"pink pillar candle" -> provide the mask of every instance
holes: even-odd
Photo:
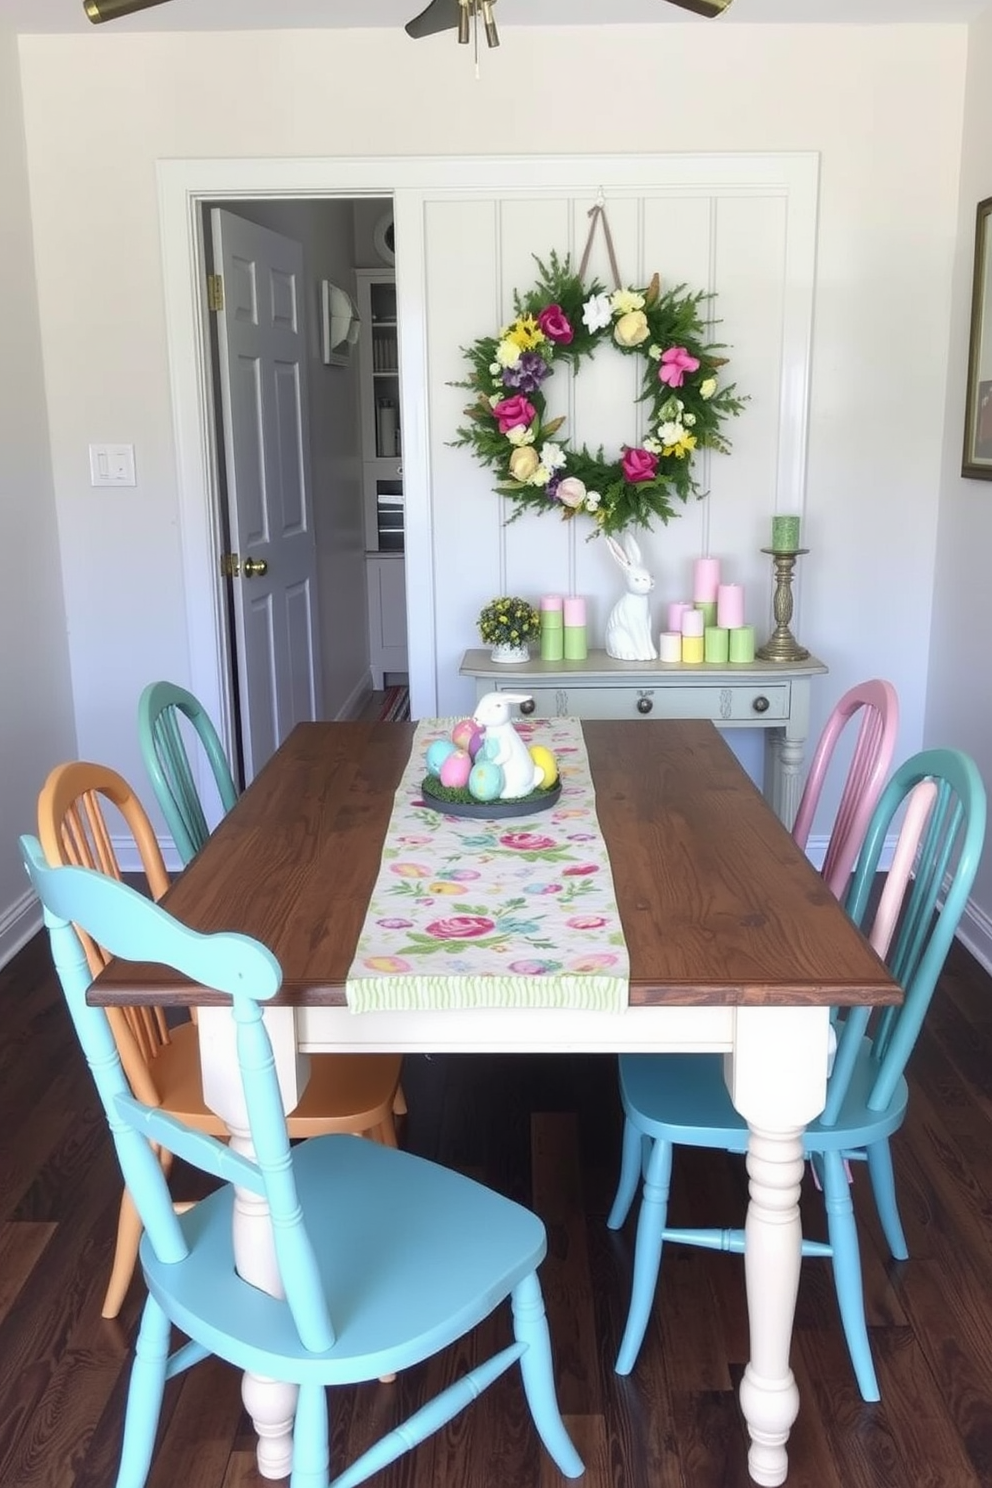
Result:
[[[697,638],[701,640],[704,636],[705,618],[701,610],[690,608],[683,613],[681,623],[681,631],[683,638]]]
[[[722,628],[731,629],[741,627],[744,622],[744,593],[743,586],[739,584],[720,584],[717,593],[717,625]]]
[[[682,614],[694,607],[690,601],[676,601],[669,603],[667,613],[667,628],[669,632],[677,632],[681,635],[681,626]]]
[[[720,583],[720,559],[711,557],[703,557],[695,560],[694,567],[693,600],[697,602],[715,601],[718,597],[718,587]]]
[[[542,596],[540,607],[542,611],[560,612],[563,608],[563,599],[561,595],[550,594]]]
[[[564,626],[569,627],[585,626],[586,622],[586,603],[584,597],[570,596],[564,598],[563,604],[564,612]]]

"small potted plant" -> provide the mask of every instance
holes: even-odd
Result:
[[[496,597],[483,607],[477,622],[481,637],[491,648],[491,660],[499,662],[520,663],[529,661],[529,640],[538,638],[540,631],[540,615],[535,607],[521,597]]]

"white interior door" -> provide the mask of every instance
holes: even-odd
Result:
[[[297,723],[317,719],[321,712],[316,553],[312,511],[304,320],[303,250],[301,244],[219,209],[211,210],[214,268],[223,278],[223,309],[217,313],[220,384],[231,552],[238,558],[232,584],[236,676],[246,785]]]

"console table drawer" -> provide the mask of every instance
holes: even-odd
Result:
[[[518,678],[506,687],[528,692],[533,699],[533,710],[525,704],[519,708],[523,716],[540,717],[571,716],[592,719],[659,718],[688,719],[709,719],[717,724],[741,726],[756,724],[766,726],[774,720],[787,720],[790,714],[791,686],[789,682],[727,686],[667,686],[551,687],[533,686]]]

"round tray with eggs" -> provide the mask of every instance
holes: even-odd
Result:
[[[511,724],[489,731],[472,717],[457,721],[449,737],[436,739],[427,747],[425,761],[428,769],[420,787],[426,804],[453,816],[488,819],[500,819],[530,815],[552,807],[561,796],[561,784],[554,754],[542,744],[527,744],[514,729],[516,741],[508,740],[505,731]],[[521,766],[523,750],[530,760],[530,770]],[[506,794],[520,789],[520,794]]]

